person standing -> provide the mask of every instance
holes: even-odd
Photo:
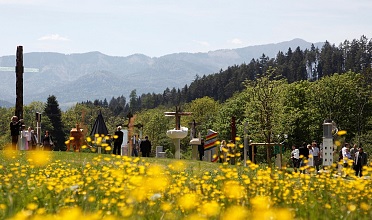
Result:
[[[138,134],[137,133],[137,137],[136,148],[138,153],[140,150],[140,145],[142,141],[142,140]]]
[[[28,150],[28,140],[27,142],[28,132],[26,130],[24,123],[21,127],[21,138],[19,144],[20,151],[21,150]]]
[[[31,130],[31,138],[32,148],[30,149],[35,150],[37,146],[39,143],[38,144],[38,139],[37,135],[34,130]]]
[[[120,126],[118,126],[116,131],[115,132],[114,139],[114,143],[113,154],[117,155],[121,155],[121,146],[123,142],[123,132],[121,130],[122,127]]]
[[[219,150],[220,152],[220,163],[226,162],[227,155],[228,149],[226,143],[226,141],[224,140],[222,140],[220,146]]]
[[[299,167],[300,158],[299,157],[300,153],[299,152],[299,148],[298,150],[294,144],[292,147],[291,157],[293,164],[294,171],[297,172],[297,170]]]
[[[145,157],[150,157],[151,148],[152,144],[151,146],[151,141],[149,141],[148,136],[145,136],[145,140],[142,140],[140,144],[140,151],[142,152],[142,156]]]
[[[349,148],[346,148],[344,157],[343,158],[343,163],[345,168],[348,167],[349,167],[349,163],[348,163],[351,158],[351,154],[350,153]]]
[[[43,142],[42,140],[44,150],[47,151],[51,151],[53,147],[54,143],[53,145],[53,140],[51,136],[50,135],[48,129],[47,131],[46,129],[45,134],[43,138]]]
[[[312,143],[313,158],[313,162],[317,172],[319,172],[320,156],[320,150],[316,142],[314,140]]]
[[[202,137],[201,142],[201,143],[202,144],[198,145],[199,159],[201,162],[203,160],[204,154],[204,140]]]
[[[344,159],[346,156],[346,151],[349,150],[350,145],[348,144],[350,143],[345,143],[343,148],[341,150],[341,156],[340,161]]]
[[[364,152],[362,147],[360,147],[358,152],[355,153],[355,158],[354,162],[355,166],[356,176],[360,176],[361,177],[363,176],[362,172],[363,166],[366,166],[367,164],[367,154]]]
[[[133,156],[138,157],[138,140],[135,134],[132,138],[132,155],[130,156]]]
[[[354,161],[355,159],[355,155],[357,151],[358,153],[358,149],[357,144],[354,144],[352,148],[350,150],[350,155],[352,160]]]
[[[309,167],[313,167],[314,165],[314,152],[312,147],[313,146],[309,144],[308,143],[307,148],[309,152],[308,157],[308,165]]]
[[[12,140],[12,150],[16,150],[17,148],[18,139],[20,132],[20,128],[22,123],[22,119],[20,120],[19,121],[17,116],[13,116],[11,119],[10,125],[10,129]]]
[[[306,166],[305,160],[306,161],[308,160],[309,152],[309,151],[307,147],[305,142],[300,146],[299,150],[300,156],[300,167]]]
[[[32,140],[33,134],[32,128],[30,127],[29,126],[26,132],[26,137],[28,148],[28,150],[32,150],[33,146]]]

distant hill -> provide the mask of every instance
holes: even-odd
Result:
[[[0,100],[0,107],[4,107],[7,108],[12,107],[15,105],[13,103],[2,100]]]
[[[36,52],[24,54],[24,68],[39,68],[39,72],[24,73],[24,103],[27,104],[33,101],[46,101],[49,95],[55,95],[62,108],[73,103],[90,100],[107,98],[108,102],[112,97],[117,97],[121,95],[128,96],[132,90],[136,89],[138,95],[145,93],[161,93],[166,88],[181,88],[193,81],[196,75],[202,76],[216,73],[230,66],[248,63],[253,59],[259,58],[263,54],[273,59],[279,51],[287,52],[289,47],[293,50],[298,46],[303,50],[311,47],[311,43],[298,38],[294,40],[273,44],[244,47],[245,48],[219,50],[206,53],[177,53],[153,58],[140,54],[135,54],[125,57],[110,56],[97,52],[92,52],[80,54],[63,54],[48,52]],[[15,103],[15,72],[0,72],[2,80],[0,82],[0,100],[11,103]],[[15,67],[15,56],[2,56],[0,60],[0,67]],[[324,43],[314,43],[315,47],[321,48]]]

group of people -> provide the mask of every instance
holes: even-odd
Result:
[[[317,143],[313,140],[312,144],[308,144],[304,143],[301,147],[297,148],[294,144],[292,147],[291,157],[295,173],[301,167],[306,166],[311,167],[315,167],[317,172],[319,172],[319,167],[322,163],[322,152],[320,148]],[[352,149],[350,149],[350,143],[345,143],[339,153],[339,161],[342,161],[344,167],[348,167],[351,162],[356,176],[362,176],[362,168],[367,165],[367,161],[368,157],[366,153],[364,152],[362,147],[358,147],[355,143]],[[305,170],[301,171],[305,173]]]
[[[291,157],[293,164],[293,166],[296,173],[298,168],[305,166],[314,167],[315,167],[317,172],[319,172],[319,166],[321,165],[322,159],[321,151],[318,145],[314,140],[312,144],[308,144],[304,143],[298,148],[294,145],[292,147]]]
[[[12,149],[15,150],[35,150],[37,145],[37,137],[32,127],[28,127],[27,131],[23,119],[18,119],[18,117],[16,116],[12,116],[10,124],[10,131],[12,139]],[[46,150],[52,150],[54,145],[53,139],[52,138],[49,133],[49,131],[45,131],[45,134],[42,140],[42,145],[45,151]]]
[[[131,155],[136,157],[139,156],[139,150],[142,154],[142,157],[150,157],[151,147],[152,147],[151,142],[146,135],[144,140],[140,139],[139,135],[134,135],[131,139],[131,143],[128,141],[127,143],[128,147],[132,147],[131,150],[132,150]],[[124,138],[123,137],[123,132],[121,131],[122,127],[118,126],[115,132],[113,154],[120,155],[121,155],[121,147],[123,143]]]
[[[367,165],[368,161],[368,157],[367,153],[365,153],[362,147],[358,147],[355,143],[351,149],[349,143],[345,143],[339,153],[339,161],[342,161],[344,167],[349,167],[349,164],[352,164],[352,167],[355,171],[355,175],[360,177],[363,176],[363,167]]]

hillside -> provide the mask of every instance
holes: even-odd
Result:
[[[160,57],[150,57],[140,54],[135,54],[125,57],[108,56],[99,52],[92,52],[80,54],[68,54],[32,52],[24,54],[24,68],[39,68],[39,73],[24,73],[24,103],[28,104],[32,101],[45,101],[49,95],[55,95],[62,108],[72,103],[81,101],[116,97],[121,95],[128,96],[131,90],[137,89],[137,94],[153,92],[158,93],[163,92],[165,88],[180,88],[194,80],[195,76],[209,75],[236,64],[248,63],[252,59],[256,59],[263,54],[272,58],[280,51],[286,52],[289,47],[294,48],[299,47],[303,50],[310,47],[312,43],[299,39],[273,44],[261,45],[235,49],[211,51],[207,53],[181,53],[171,54]],[[2,78],[0,85],[0,100],[15,103],[15,72],[1,72]],[[10,67],[15,66],[15,56],[2,56],[0,60],[0,67]],[[315,46],[320,48],[323,43],[316,43]]]

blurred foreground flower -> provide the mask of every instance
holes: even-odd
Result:
[[[52,158],[52,155],[50,151],[32,151],[28,153],[27,156],[29,163],[36,166],[42,166],[46,165],[51,162]]]
[[[19,155],[20,157],[19,151],[11,149],[11,145],[10,143],[7,147],[6,145],[5,151],[4,149],[3,153],[5,157],[6,158],[10,159],[14,159],[18,157]]]

